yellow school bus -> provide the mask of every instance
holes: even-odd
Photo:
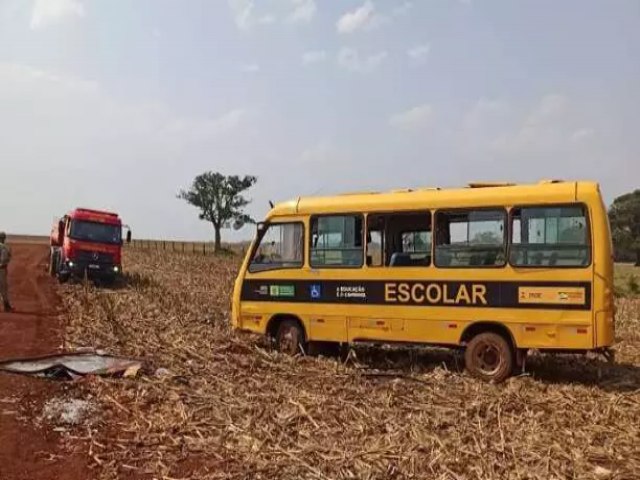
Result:
[[[275,205],[257,229],[257,236],[247,254],[236,281],[232,301],[232,324],[235,329],[269,335],[279,350],[296,355],[317,341],[346,345],[361,342],[425,344],[465,349],[465,366],[472,375],[488,381],[503,381],[522,363],[528,350],[583,353],[592,350],[609,356],[614,337],[613,266],[608,217],[597,183],[553,181],[527,185],[478,183],[456,189],[423,189],[347,194],[328,197],[299,198]]]

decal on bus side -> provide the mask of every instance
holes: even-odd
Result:
[[[243,282],[241,294],[241,301],[274,302],[272,301],[307,303],[393,305],[398,306],[444,306],[461,307],[551,309],[586,310],[591,309],[591,284],[587,282],[526,282],[500,281],[448,281],[378,280],[290,280],[250,279]]]
[[[451,288],[446,284],[430,283],[426,284],[420,283],[416,283],[412,284],[404,282],[399,283],[394,282],[385,284],[385,303],[400,303],[427,304],[438,305],[442,304],[449,305],[481,305],[483,306],[488,304],[486,299],[487,289],[485,285],[481,284],[472,284],[468,285],[463,283],[455,287]]]

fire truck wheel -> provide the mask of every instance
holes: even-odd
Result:
[[[59,254],[55,251],[51,251],[50,255],[49,264],[49,273],[52,277],[56,275],[58,271],[59,258]]]

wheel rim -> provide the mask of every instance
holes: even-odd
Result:
[[[280,351],[295,355],[298,351],[299,337],[298,330],[295,326],[291,325],[285,325],[280,330],[278,342]]]
[[[474,353],[474,358],[476,366],[481,373],[488,376],[495,375],[499,370],[502,364],[501,351],[495,344],[484,342],[478,345]]]

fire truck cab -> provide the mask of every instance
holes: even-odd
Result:
[[[113,281],[122,273],[123,224],[118,214],[109,212],[82,208],[76,208],[55,221],[52,227],[50,238],[50,248],[49,273],[63,282],[72,277],[98,279]],[[131,242],[131,231],[128,227],[124,226],[127,230],[126,237],[127,242]]]

